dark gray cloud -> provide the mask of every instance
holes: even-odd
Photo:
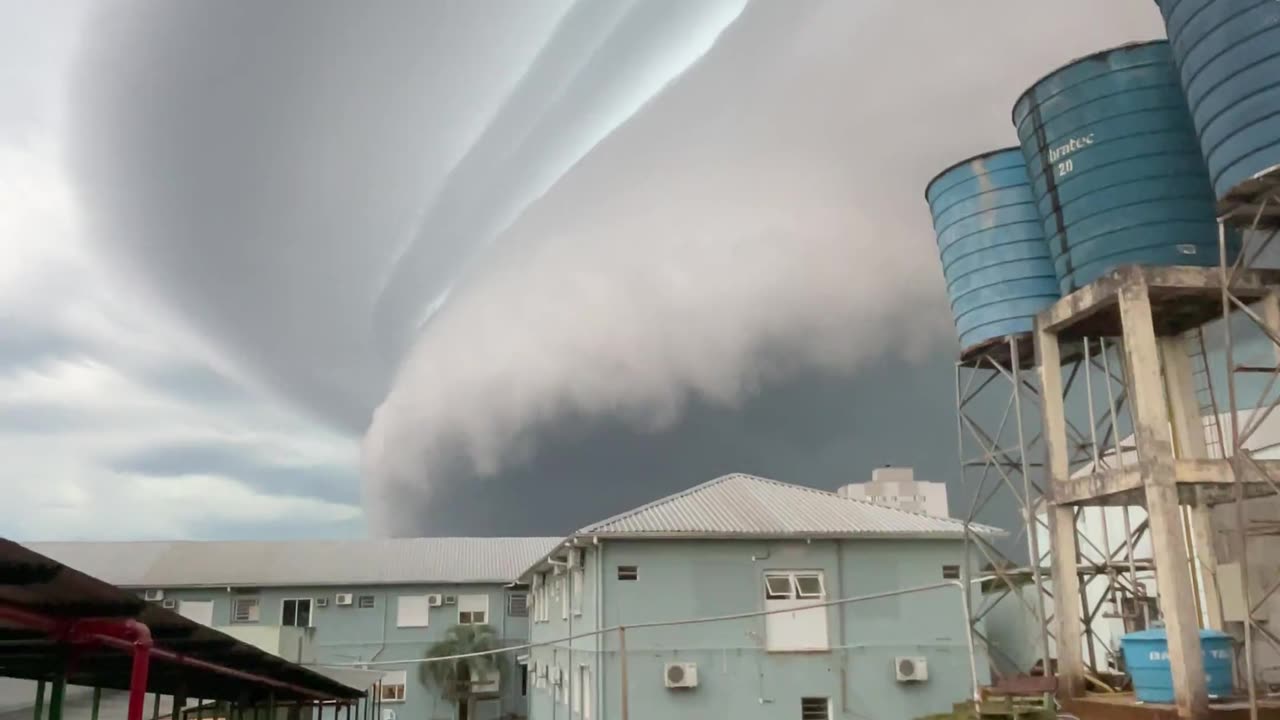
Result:
[[[171,477],[193,474],[217,475],[236,480],[265,495],[306,497],[347,504],[359,503],[359,485],[354,469],[334,466],[303,466],[272,462],[258,457],[252,448],[216,443],[187,443],[149,447],[108,459],[108,466],[116,471],[162,477]]]

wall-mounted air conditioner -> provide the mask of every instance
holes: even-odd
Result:
[[[457,595],[443,595],[443,605],[456,605],[457,601]]]
[[[894,661],[896,680],[900,682],[922,682],[928,679],[927,659],[923,657],[896,657]]]
[[[319,608],[323,608],[328,606],[328,597],[320,597],[315,599],[315,605]]]
[[[382,720],[396,720],[397,716],[394,709],[387,708],[382,710]]]
[[[354,597],[353,593],[339,593],[335,595],[335,605],[340,606],[351,606],[354,601]]]
[[[440,607],[443,602],[443,596],[439,594],[427,594],[427,603],[429,607]]]
[[[177,601],[173,599],[166,599],[161,602],[161,606],[166,609],[173,609],[177,608]]]
[[[160,589],[148,589],[144,591],[144,600],[150,602],[155,602],[162,601],[165,596],[164,590]]]
[[[698,684],[697,663],[665,663],[664,668],[664,685],[668,688],[695,688]]]

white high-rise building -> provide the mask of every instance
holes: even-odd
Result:
[[[946,487],[945,483],[916,480],[912,467],[885,467],[875,469],[869,482],[845,485],[837,491],[841,496],[865,500],[880,505],[912,512],[920,512],[937,517],[949,517],[949,512]]]

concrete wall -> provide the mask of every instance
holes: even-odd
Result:
[[[830,698],[833,718],[903,720],[946,710],[970,695],[970,669],[961,596],[952,588],[853,604],[826,610],[830,651],[805,653],[766,652],[765,617],[693,625],[627,631],[630,716],[642,718],[799,718],[801,698]],[[585,589],[590,597],[581,616],[571,616],[573,631],[618,625],[756,611],[765,608],[763,577],[770,570],[822,570],[828,600],[942,582],[942,565],[962,563],[962,544],[956,541],[609,541],[588,550]],[[594,682],[592,720],[620,718],[620,665],[616,632],[606,638],[575,643],[572,658],[566,645],[535,650],[534,659],[568,666],[589,665]],[[531,720],[570,720],[581,716],[566,702],[555,702],[551,689],[532,689]],[[667,662],[692,662],[698,665],[699,687],[689,690],[669,690],[663,686],[663,667]],[[896,656],[926,657],[930,676],[924,683],[905,684],[895,681],[893,661]],[[543,642],[570,635],[569,623],[553,612],[551,622],[533,624],[533,640]],[[640,576],[635,581],[618,580],[618,565],[635,565]],[[979,660],[980,682],[987,682],[986,660]]]
[[[529,636],[527,618],[508,616],[507,589],[498,585],[414,585],[410,586],[261,588],[248,593],[224,588],[165,589],[166,599],[214,602],[213,625],[234,625],[242,628],[280,625],[282,601],[289,598],[329,598],[326,608],[313,608],[312,629],[305,631],[316,662],[323,664],[346,664],[378,661],[418,659],[457,622],[457,606],[431,608],[428,627],[397,628],[397,598],[402,595],[445,594],[486,594],[489,598],[489,621],[506,644],[520,644]],[[407,671],[406,698],[402,703],[384,703],[384,708],[395,710],[397,720],[450,720],[456,717],[456,709],[440,698],[437,690],[420,679],[419,664],[378,668]],[[504,655],[501,687],[502,711],[509,716],[525,716],[526,700],[520,694],[520,678],[512,655]],[[260,599],[260,617],[258,623],[244,624],[232,622],[232,599],[243,594]],[[356,595],[374,595],[374,608],[361,608],[355,605],[339,607],[334,604],[335,593],[349,593]]]

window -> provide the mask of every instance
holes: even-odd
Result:
[[[233,600],[232,623],[254,623],[259,622],[260,616],[260,607],[258,598],[236,598]]]
[[[523,663],[517,665],[520,682],[520,697],[527,697],[529,683],[530,665]]]
[[[574,615],[582,615],[583,611],[583,599],[585,583],[585,569],[579,567],[573,570],[571,574],[571,595],[572,611]]]
[[[959,579],[961,574],[959,565],[942,565],[942,577],[945,579]]]
[[[545,622],[547,619],[547,590],[545,580],[545,573],[539,573],[534,576],[533,584],[534,592],[533,598],[534,602],[534,618],[535,622]]]
[[[383,702],[405,702],[407,679],[407,670],[385,672],[382,676],[380,690],[380,697]]]
[[[306,627],[311,627],[312,599],[287,599],[282,602],[281,625],[285,626]]]
[[[513,617],[528,617],[528,606],[529,594],[522,592],[517,593],[510,593],[507,598],[508,602],[508,616]]]
[[[830,702],[828,698],[818,698],[809,697],[801,699],[801,711],[800,716],[801,720],[830,720],[831,715],[830,710]]]
[[[428,595],[413,595],[411,596],[401,596],[397,598],[397,627],[427,627],[429,623],[429,606]]]
[[[375,607],[375,595],[360,595],[357,599],[357,607],[367,609]]]
[[[563,576],[557,579],[557,591],[560,597],[561,605],[561,618],[567,621],[569,614],[569,590],[567,581]]]
[[[766,600],[782,600],[799,599],[820,600],[825,597],[821,573],[812,572],[802,573],[793,573],[770,573],[765,575],[765,590]]]
[[[618,566],[617,571],[617,579],[621,581],[634,581],[638,580],[638,566]]]
[[[770,612],[765,617],[766,647],[769,652],[803,652],[824,651],[830,648],[828,633],[828,608],[812,606],[826,599],[822,573],[814,571],[772,571],[764,574],[765,610]]]
[[[579,681],[581,701],[579,712],[583,720],[590,720],[592,714],[591,689],[591,677],[590,666],[584,664],[579,666]]]
[[[458,625],[482,625],[487,623],[489,595],[477,594],[479,595],[459,595],[457,600],[458,606]]]

